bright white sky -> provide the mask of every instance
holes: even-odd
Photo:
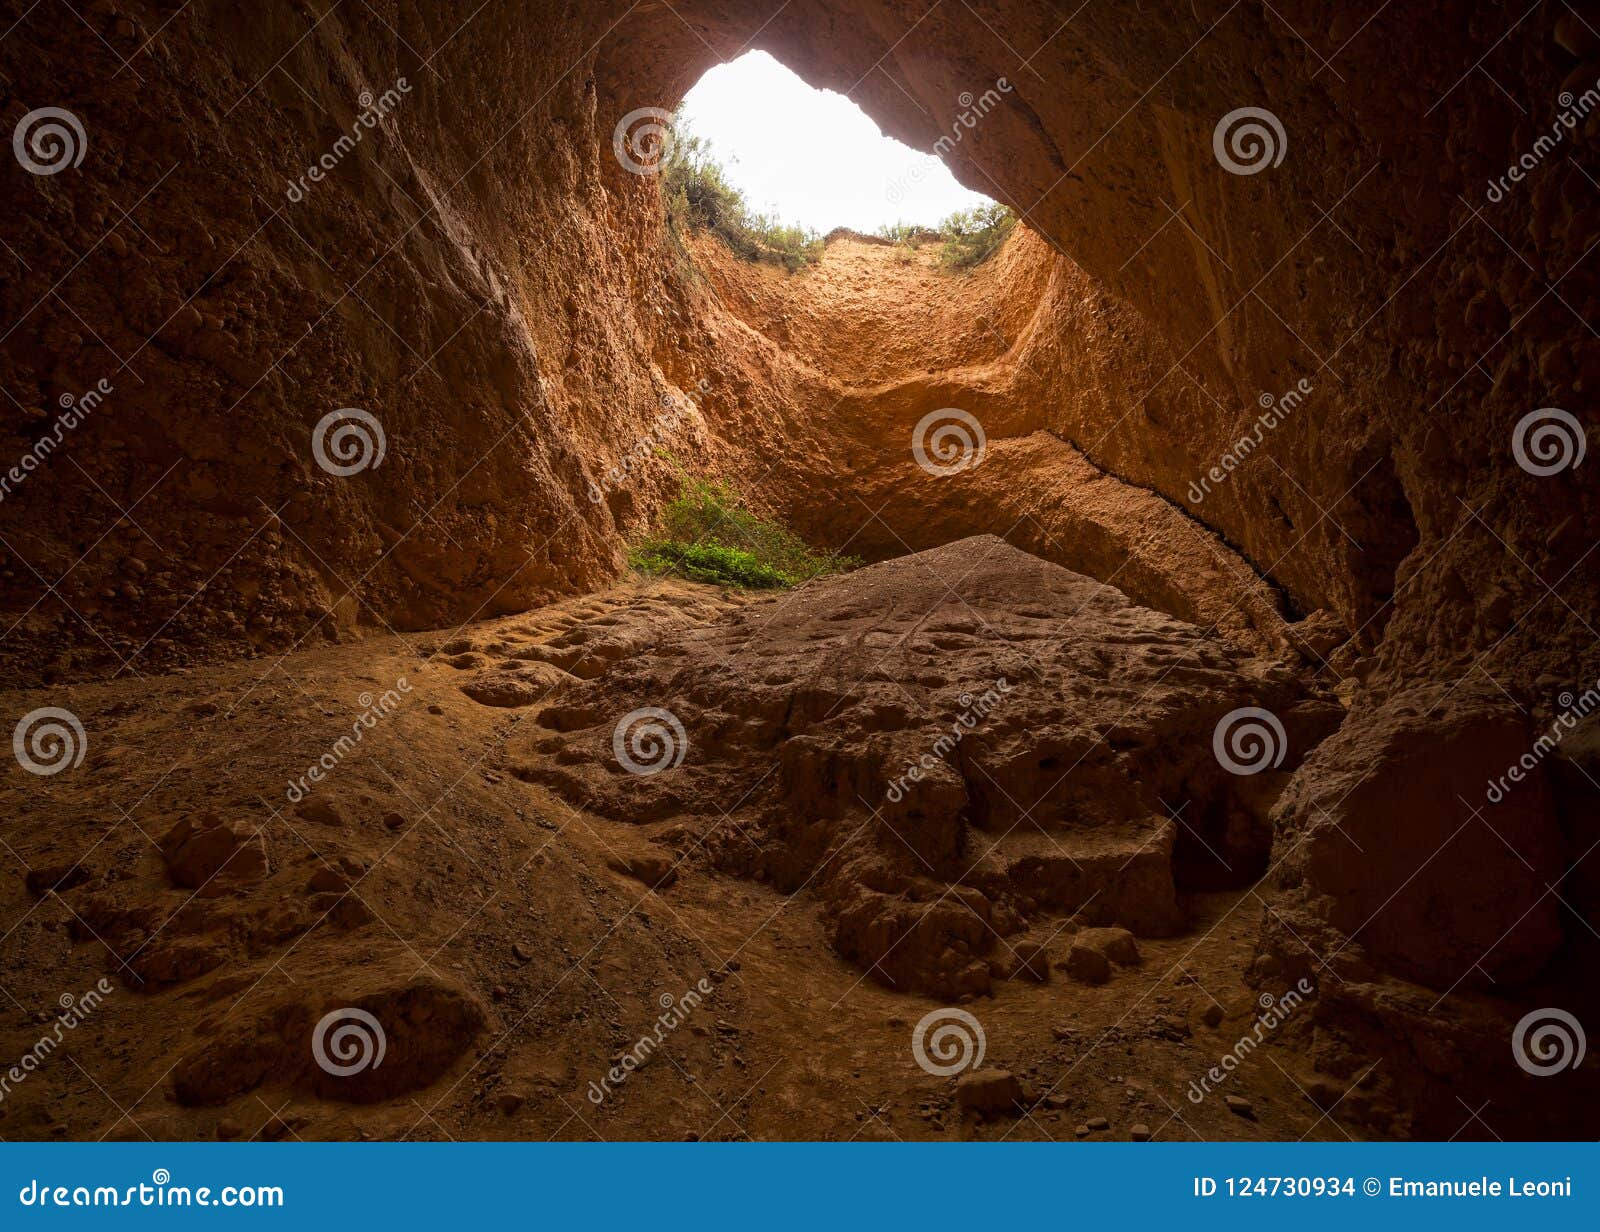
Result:
[[[988,198],[963,188],[940,161],[885,136],[856,103],[835,92],[815,90],[765,52],[752,51],[731,62],[711,68],[685,98],[683,112],[692,132],[709,141],[732,183],[743,192],[752,208],[824,232],[841,225],[865,232],[899,221],[932,225],[954,211],[988,203]]]

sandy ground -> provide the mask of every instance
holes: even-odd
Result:
[[[1095,1116],[1110,1124],[1089,1136],[1125,1138],[1141,1123],[1159,1139],[1341,1137],[1346,1132],[1263,1053],[1198,1105],[1185,1092],[1255,1020],[1255,996],[1239,980],[1250,959],[1259,905],[1250,894],[1211,894],[1190,902],[1194,927],[1177,939],[1141,942],[1143,960],[1102,986],[1008,981],[965,1007],[982,1024],[986,1065],[1007,1067],[1029,1085],[1034,1113],[981,1120],[955,1106],[953,1079],[924,1073],[912,1051],[913,1027],[941,1003],[885,989],[831,951],[812,901],[707,871],[691,858],[659,892],[622,871],[641,842],[636,827],[586,814],[506,771],[505,745],[537,707],[484,706],[461,688],[502,671],[518,650],[561,638],[586,621],[627,632],[641,617],[706,620],[740,602],[703,586],[632,582],[591,597],[441,635],[388,636],[165,677],[5,695],[6,714],[67,706],[84,726],[82,764],[39,777],[8,761],[5,807],[0,1055],[22,1057],[44,1036],[62,1039],[0,1101],[4,1138],[823,1138],[1071,1138]],[[308,1028],[330,1010],[367,1006],[388,1027],[383,1060],[355,1083],[333,1081],[311,1063]],[[666,997],[692,1009],[644,1065],[595,1101],[590,1090],[663,1016]],[[169,833],[183,822],[230,828],[242,852],[208,878]],[[288,787],[366,714],[378,715],[313,795],[331,810],[292,804]],[[64,995],[80,997],[81,1022],[59,1029]],[[1250,1099],[1253,1120],[1229,1111],[1225,1093]]]

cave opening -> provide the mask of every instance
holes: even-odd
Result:
[[[934,230],[954,213],[994,207],[992,198],[962,185],[935,153],[920,151],[886,134],[849,94],[814,87],[767,52],[754,49],[708,69],[684,97],[674,116],[677,139],[703,143],[723,180],[743,196],[752,213],[823,236],[841,227],[861,234],[893,236],[916,230]]]

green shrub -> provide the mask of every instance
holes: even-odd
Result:
[[[986,260],[1000,248],[1015,226],[1018,217],[1007,207],[997,203],[990,204],[951,214],[938,226],[942,242],[940,261],[946,268],[954,270],[970,269]]]
[[[928,228],[902,221],[881,225],[873,232],[877,237],[888,240],[898,245],[903,245],[913,248],[918,248],[928,232]]]
[[[684,544],[662,541],[654,541],[635,548],[630,555],[630,562],[634,567],[652,575],[675,574],[691,580],[712,584],[756,589],[789,587],[794,584],[788,577],[760,561],[753,553],[717,544]]]
[[[696,581],[751,588],[788,588],[816,577],[853,568],[861,562],[851,558],[819,555],[790,530],[749,510],[738,493],[723,484],[684,476],[679,494],[662,511],[658,533],[631,548],[629,563],[646,574],[676,574]]]
[[[660,183],[670,223],[680,230],[709,230],[720,237],[734,253],[747,260],[778,264],[793,272],[821,256],[823,239],[811,229],[784,224],[778,218],[751,210],[742,192],[729,183],[722,165],[715,157],[708,142],[691,132],[680,113],[672,121],[672,154],[663,171]]]

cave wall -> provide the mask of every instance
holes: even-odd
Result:
[[[92,3],[82,28],[8,2],[3,108],[8,128],[44,104],[73,109],[88,135],[82,165],[40,177],[7,160],[1,365],[7,451],[18,456],[53,425],[62,399],[110,383],[94,414],[0,503],[6,666],[24,677],[135,669],[222,651],[275,651],[367,625],[447,625],[597,584],[617,568],[620,533],[645,518],[671,479],[651,466],[604,478],[688,398],[672,442],[679,457],[747,481],[832,482],[784,419],[828,390],[728,321],[667,236],[653,179],[625,172],[610,148],[616,123],[637,107],[669,107],[716,60],[762,46],[816,85],[849,91],[889,132],[926,150],[961,123],[962,99],[1006,78],[1004,102],[962,133],[948,160],[962,181],[1011,204],[1094,288],[1061,275],[1023,348],[1028,413],[1106,472],[1164,495],[1232,543],[1303,612],[1329,606],[1373,648],[1381,675],[1446,674],[1513,664],[1522,682],[1592,671],[1599,653],[1584,626],[1600,572],[1583,567],[1596,501],[1592,466],[1535,477],[1514,463],[1512,429],[1530,409],[1557,405],[1583,418],[1599,371],[1589,195],[1593,115],[1499,203],[1484,188],[1543,132],[1559,95],[1600,77],[1594,36],[1561,5],[1389,5],[1367,22],[1329,3],[1083,6],[870,2],[559,4]],[[351,405],[375,415],[386,436],[382,465],[342,478],[317,466],[309,438],[324,414]],[[1212,150],[1213,127],[1241,105],[1271,109],[1287,133],[1283,162],[1251,176],[1227,173]],[[1259,399],[1306,381],[1313,392],[1257,456],[1197,505],[1185,493],[1256,418]],[[358,128],[363,138],[296,199],[289,187]],[[388,90],[394,105],[369,128],[358,117]],[[1495,81],[1525,83],[1524,117]]]

